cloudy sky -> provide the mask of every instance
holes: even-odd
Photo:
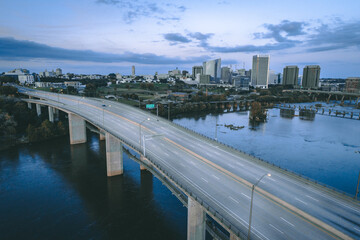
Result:
[[[111,72],[126,74],[131,73],[131,65],[135,65],[137,74],[146,74],[163,73],[176,68],[190,70],[193,65],[201,65],[203,61],[218,58],[222,58],[222,65],[250,69],[252,56],[256,54],[270,54],[270,68],[280,73],[285,65],[297,65],[302,69],[304,65],[315,64],[321,65],[321,77],[339,77],[360,76],[360,0],[305,0],[299,1],[281,0],[202,0],[154,1],[146,0],[0,0],[0,72],[8,71],[14,68],[26,68],[33,72],[62,68],[64,72],[107,74]]]

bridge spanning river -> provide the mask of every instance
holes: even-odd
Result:
[[[109,177],[123,173],[123,164],[122,160],[123,146],[138,153],[142,170],[146,169],[152,172],[188,206],[188,239],[205,239],[206,223],[205,219],[207,215],[219,223],[230,235],[230,239],[360,239],[360,205],[358,201],[312,183],[295,175],[279,169],[257,159],[176,125],[171,122],[130,106],[106,100],[51,93],[18,87],[19,92],[30,97],[27,101],[30,107],[35,103],[38,114],[41,114],[41,106],[48,106],[50,121],[54,121],[54,115],[59,110],[69,113],[70,144],[80,144],[86,142],[86,121],[98,128],[106,143],[107,172]],[[250,215],[252,189],[254,189],[252,211]],[[249,232],[249,218],[252,214],[251,227]]]

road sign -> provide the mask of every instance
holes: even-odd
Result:
[[[155,104],[146,104],[146,109],[154,109],[155,108]]]

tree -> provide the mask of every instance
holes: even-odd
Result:
[[[251,105],[251,109],[249,118],[254,121],[265,121],[266,119],[266,113],[264,109],[262,109],[261,104],[262,103],[257,102],[253,102]]]
[[[68,86],[66,90],[67,92],[67,94],[76,95],[78,92],[76,88],[72,86]]]
[[[109,79],[116,79],[116,74],[112,73],[111,72],[108,76]]]

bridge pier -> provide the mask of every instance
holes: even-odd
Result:
[[[60,110],[56,108],[54,109],[55,111],[54,110],[55,117],[55,121],[59,121],[59,115],[60,117],[59,111]]]
[[[144,166],[145,165],[140,164],[140,169],[141,171],[146,170],[148,169]],[[141,153],[140,158],[140,160],[143,162],[145,158]]]
[[[54,122],[54,108],[49,106],[48,107],[49,121],[52,122]]]
[[[123,173],[123,152],[122,145],[119,139],[118,139],[112,135],[106,132],[105,134],[106,142],[106,152],[107,172],[107,177],[124,174]]]
[[[188,197],[188,214],[187,235],[187,240],[205,240],[206,232],[206,226],[205,217],[206,215],[202,208],[202,206],[196,201],[190,197]]]
[[[99,129],[100,132],[99,137],[100,142],[101,141],[105,140],[105,133],[103,132]]]
[[[42,115],[41,114],[41,105],[40,104],[36,104],[37,117],[38,116]]]
[[[30,102],[27,103],[29,109],[32,109],[32,106]],[[30,97],[29,95],[29,99],[32,99],[31,95]]]
[[[69,118],[69,122],[70,140],[70,144],[76,144],[85,143],[86,141],[86,125],[85,120],[74,114],[69,113],[68,118]]]

